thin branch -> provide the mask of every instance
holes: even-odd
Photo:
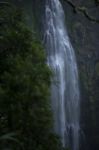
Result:
[[[10,7],[8,6],[13,7],[15,6],[9,2],[5,2],[1,1],[0,4],[0,6],[7,6]]]
[[[63,0],[65,1],[72,7],[74,12],[77,13],[81,12],[81,13],[91,21],[98,23],[99,23],[99,19],[95,18],[88,13],[88,9],[85,7],[79,7],[74,4],[71,0]]]

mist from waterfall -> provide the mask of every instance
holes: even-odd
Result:
[[[69,39],[64,19],[65,19],[64,14],[64,12],[61,4],[59,0],[46,0],[45,8],[44,29],[44,40],[46,48],[47,56],[47,62],[49,66],[50,66],[52,70],[54,75],[53,76],[51,88],[51,99],[54,118],[54,129],[56,133],[60,136],[62,143],[64,147],[69,147],[73,150],[79,150],[79,128],[80,104],[79,92],[78,75],[77,65],[73,47],[72,46]]]

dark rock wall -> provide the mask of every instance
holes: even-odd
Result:
[[[75,51],[77,58],[78,65],[79,71],[80,88],[81,92],[81,118],[80,116],[81,122],[81,132],[80,130],[81,135],[80,140],[81,138],[81,149],[88,150],[99,150],[99,23],[92,22],[82,14],[80,13],[74,13],[72,7],[68,4],[65,2],[63,2],[64,10],[65,10],[67,29],[68,27],[68,33]],[[75,3],[77,5],[85,6],[89,8],[90,15],[99,18],[99,7],[96,7],[92,1],[76,0]]]

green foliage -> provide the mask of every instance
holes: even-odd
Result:
[[[15,145],[15,143],[23,150],[24,150],[24,149],[22,145],[16,137],[15,139],[16,134],[14,133],[8,133],[6,134],[5,134],[0,137],[1,147],[3,147],[4,143],[4,142],[9,141],[13,142]],[[5,148],[2,149],[5,150]],[[7,149],[6,148],[6,150],[7,150]]]
[[[5,140],[0,149],[8,148],[9,149],[19,150],[23,148],[25,150],[58,150],[62,149],[62,147],[58,137],[51,133],[52,127],[52,117],[50,103],[49,99],[50,95],[49,89],[50,87],[50,78],[52,73],[46,64],[46,59],[44,51],[42,46],[40,42],[35,39],[35,35],[33,35],[26,26],[22,18],[22,14],[19,10],[14,7],[9,5],[10,6],[1,5],[0,12],[0,30],[2,30],[0,34],[0,131],[1,139],[8,139],[11,141]],[[12,134],[7,134],[13,132],[17,133],[15,139]],[[20,147],[17,141],[21,141],[19,142],[22,146]],[[17,142],[17,145],[12,141]]]

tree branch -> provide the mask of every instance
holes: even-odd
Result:
[[[99,23],[99,19],[95,18],[88,13],[88,9],[85,7],[79,7],[74,4],[71,0],[63,0],[65,1],[72,7],[74,12],[77,13],[81,12],[81,13],[91,21],[98,23]]]

